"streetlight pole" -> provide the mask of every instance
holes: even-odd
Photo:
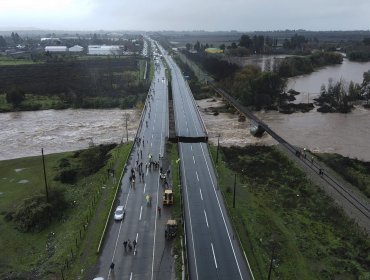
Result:
[[[234,184],[233,199],[233,208],[235,208],[235,204],[236,192],[236,173],[234,179]]]

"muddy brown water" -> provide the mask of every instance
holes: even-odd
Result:
[[[41,148],[44,148],[44,152],[48,154],[52,153],[77,150],[87,148],[92,143],[96,144],[111,143],[118,143],[126,140],[125,114],[129,114],[128,128],[129,140],[132,140],[136,132],[138,126],[140,115],[140,111],[136,110],[121,110],[117,109],[109,110],[69,110],[49,110],[26,112],[20,112],[4,113],[0,114],[0,160],[39,155],[41,154]]]

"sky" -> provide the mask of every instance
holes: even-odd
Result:
[[[67,30],[145,30],[149,31],[164,30],[187,31],[195,30],[218,31],[236,30],[241,31],[258,31],[296,29],[317,30],[370,30],[370,0],[214,0],[92,0],[0,0],[0,30],[10,30],[34,28],[56,30],[60,29]]]

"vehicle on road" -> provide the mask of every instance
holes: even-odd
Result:
[[[177,232],[177,221],[175,220],[168,220],[166,224],[165,236],[166,240],[170,240],[174,238],[176,236]]]
[[[173,193],[171,189],[167,189],[164,191],[163,198],[163,203],[164,207],[166,205],[172,205],[173,203]]]
[[[114,214],[114,219],[117,221],[119,221],[123,219],[125,215],[125,213],[124,206],[119,205],[118,207],[117,205],[117,207]]]

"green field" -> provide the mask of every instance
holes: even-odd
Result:
[[[321,153],[319,154],[315,154],[317,157],[331,168],[345,180],[349,182],[354,186],[360,190],[367,198],[370,198],[370,162],[365,162],[355,159],[353,159],[336,154]]]
[[[110,158],[104,167],[94,174],[81,178],[73,185],[63,184],[52,179],[58,174],[60,159],[67,158],[73,163],[77,154],[73,152],[47,155],[45,159],[49,189],[59,187],[65,190],[65,196],[69,206],[60,219],[56,219],[46,228],[38,232],[23,233],[17,230],[13,221],[7,221],[3,218],[7,213],[15,211],[18,206],[25,198],[45,191],[44,186],[41,157],[32,157],[1,161],[0,166],[1,173],[0,180],[0,225],[1,229],[0,236],[0,250],[7,253],[0,256],[0,279],[8,279],[60,279],[62,268],[64,276],[68,275],[75,280],[77,274],[81,273],[81,266],[87,267],[94,264],[97,258],[96,250],[102,230],[117,184],[112,178],[108,178],[106,168],[116,168],[116,179],[126,160],[132,143],[115,147],[110,153]],[[103,199],[103,206],[100,206]]]
[[[21,59],[4,56],[0,56],[0,66],[6,66],[23,65],[34,64],[43,63],[41,62],[35,62],[31,60],[27,59]]]
[[[255,279],[267,279],[271,256],[274,247],[274,257],[272,279],[370,279],[370,240],[353,222],[345,217],[341,209],[337,208],[332,201],[319,188],[308,181],[306,177],[292,162],[273,147],[257,147],[251,146],[243,148],[223,148],[217,168],[220,186],[226,202],[229,215],[240,239],[254,273]],[[237,173],[236,195],[235,208],[232,208],[234,177]],[[210,147],[214,160],[216,157],[216,147]]]

